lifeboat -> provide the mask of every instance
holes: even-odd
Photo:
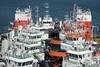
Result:
[[[60,45],[61,41],[59,40],[51,40],[50,43],[54,45]]]
[[[73,27],[65,25],[64,28],[65,30],[69,30],[73,29]]]
[[[50,41],[50,45],[49,45],[51,48],[51,50],[61,52],[63,50],[60,50],[60,47],[61,41],[56,39],[54,39]]]
[[[49,53],[49,55],[56,57],[62,57],[67,56],[66,52],[60,52],[52,51],[52,49]]]
[[[75,28],[71,26],[66,26],[65,24],[64,29],[67,30],[72,30],[81,29],[81,26],[76,26]]]
[[[66,37],[71,38],[78,38],[82,36],[79,34],[65,34]]]

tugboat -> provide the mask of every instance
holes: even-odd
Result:
[[[38,61],[39,62],[44,61],[45,53],[44,55],[44,50],[45,44],[42,40],[42,36],[44,33],[39,31],[39,30],[34,29],[34,26],[32,22],[32,18],[31,11],[30,7],[28,8],[27,8],[23,10],[17,9],[15,15],[15,21],[14,26],[10,33],[9,32],[9,37],[7,37],[7,39],[2,40],[2,44],[1,48],[2,47],[1,51],[4,59],[5,59],[7,63],[7,67],[39,67]]]
[[[72,19],[67,20],[63,22],[57,21],[54,22],[52,18],[49,14],[49,11],[47,10],[44,12],[46,13],[44,17],[42,18],[39,17],[39,13],[38,6],[36,11],[37,13],[37,17],[36,15],[37,20],[35,24],[33,21],[32,16],[32,12],[31,8],[19,9],[16,10],[14,23],[10,23],[12,24],[12,28],[7,33],[0,35],[0,67],[2,66],[9,67],[44,67],[44,66],[48,67],[93,67],[99,67],[100,65],[100,54],[99,49],[95,50],[97,49],[93,46],[98,43],[92,40],[96,40],[95,39],[95,38],[93,39],[93,33],[92,22],[92,18],[91,11],[90,10],[86,10],[88,11],[82,9],[77,6],[75,6],[74,9]],[[45,9],[48,9],[48,3],[45,4]],[[97,51],[95,56],[92,55]],[[97,40],[98,40],[98,36],[96,39]],[[45,65],[43,66],[41,65]]]
[[[48,8],[49,10],[49,4],[47,3],[45,3],[45,9],[46,9],[44,17],[42,18],[38,16],[39,14],[38,15],[39,10],[38,6],[36,11],[37,15],[37,17],[36,15],[37,20],[35,25],[34,28],[41,31],[42,32],[44,32],[44,35],[42,36],[43,38],[41,39],[45,40],[49,39],[49,31],[53,29],[54,29],[54,23],[52,18],[49,14]]]
[[[47,52],[45,57],[47,61],[49,61],[50,64],[51,62],[52,67],[61,67],[62,65],[62,59],[64,56],[68,56],[68,54],[63,50],[61,50],[60,46],[61,48],[61,40],[59,38],[59,34],[61,31],[60,27],[62,22],[57,20],[55,22],[54,29],[50,31],[50,39],[47,41],[45,42],[47,42],[46,47],[48,47],[48,52]]]
[[[93,48],[92,43],[93,45],[92,38],[92,19],[91,12],[90,10],[84,11],[78,7],[75,7],[74,10],[73,15],[74,15],[73,17],[74,19],[70,21],[64,23],[64,30],[60,33],[60,37],[62,41],[61,45],[61,49],[64,50],[66,50],[66,54],[67,53],[70,55],[66,57],[63,57],[62,63],[62,67],[85,67],[89,66],[91,67],[96,65],[96,61],[93,60],[93,55],[92,57],[93,52]]]

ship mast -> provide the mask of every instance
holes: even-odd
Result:
[[[48,11],[49,7],[49,5],[46,1],[45,6],[45,16],[48,17],[49,15],[49,9]]]
[[[47,5],[50,5],[46,2],[44,7],[45,9],[44,13],[45,11],[44,15],[45,14],[43,18],[43,22],[52,22],[52,17],[50,17],[48,8],[50,7]]]
[[[65,20],[64,18],[65,21],[69,20],[68,12],[68,8],[65,15]]]
[[[76,10],[76,4],[74,4],[73,13],[72,19],[75,20],[77,8]]]
[[[36,16],[36,25],[40,24],[39,23],[39,8],[40,7],[36,6],[36,12],[35,10],[36,14],[35,18]]]

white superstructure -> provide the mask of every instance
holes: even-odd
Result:
[[[15,16],[15,20],[31,20],[32,19],[31,16],[32,16],[31,12],[30,7],[24,10],[20,10],[19,8],[17,8]]]
[[[28,8],[21,12],[22,11],[18,10],[17,11],[15,15],[15,21],[16,19],[15,26],[14,28],[17,27],[17,32],[15,29],[11,29],[13,30],[8,34],[10,35],[6,40],[5,38],[2,42],[2,49],[3,57],[6,61],[7,63],[7,67],[35,67],[39,66],[38,62],[44,61],[45,53],[44,55],[44,50],[45,44],[43,40],[42,42],[42,37],[44,33],[40,31],[35,29],[34,27],[35,26],[31,24],[33,23],[27,23],[31,21],[30,8]],[[25,14],[24,12],[25,10]],[[27,12],[28,10],[28,14]],[[25,23],[25,27],[24,25]],[[17,23],[19,24],[16,24]]]
[[[94,61],[93,60],[93,55],[92,57],[93,52],[92,41],[91,36],[92,38],[91,34],[92,35],[91,29],[92,31],[91,26],[92,26],[91,21],[91,12],[89,11],[83,11],[81,8],[80,10],[77,6],[76,10],[77,11],[73,13],[74,15],[74,19],[77,21],[73,21],[67,22],[66,23],[64,27],[64,29],[60,34],[60,38],[62,41],[61,45],[61,49],[67,51],[65,52],[69,54],[69,56],[65,57],[63,57],[62,66],[63,67],[80,67],[85,66],[83,67],[91,66],[97,63]]]
[[[43,40],[49,39],[49,30],[54,29],[54,26],[52,18],[50,17],[51,16],[47,16],[44,18],[49,18],[44,20],[46,21],[43,20],[42,22],[39,22],[41,23],[33,27],[36,29],[42,31],[40,32],[44,32],[44,36],[43,34],[42,39]],[[51,20],[49,20],[50,18],[51,18]]]
[[[44,60],[44,56],[45,56],[43,49],[45,46],[41,39],[43,34],[43,33],[37,30],[36,30],[29,25],[26,29],[26,30],[19,32],[21,33],[17,36],[15,36],[11,39],[7,39],[9,40],[5,43],[8,43],[6,45],[6,49],[8,46],[8,50],[7,48],[5,52],[6,53],[5,58],[7,61],[8,67],[14,67],[12,66],[17,67],[19,66],[24,67],[29,67],[27,66],[31,67],[37,64],[37,62],[42,61]],[[2,41],[4,42],[7,40]],[[3,44],[4,46],[4,43]],[[10,45],[7,45],[8,44]]]
[[[41,31],[42,32],[44,32],[44,35],[42,37],[43,40],[45,40],[49,38],[49,31],[50,29],[54,29],[54,23],[52,18],[49,14],[48,7],[49,9],[48,4],[47,2],[45,5],[46,12],[45,10],[45,14],[42,19],[40,16],[39,18],[38,14],[39,10],[38,9],[40,8],[37,8],[36,13],[37,11],[37,17],[36,15],[37,19],[36,23],[34,27],[34,28]]]
[[[84,22],[88,21],[87,22],[93,21],[92,20],[91,11],[90,10],[84,11],[78,7],[77,6],[76,12],[77,10],[76,15],[76,20],[80,20]]]
[[[63,67],[70,67],[68,66],[72,67],[74,66],[75,67],[82,66],[82,64],[91,65],[96,63],[97,62],[93,62],[92,57],[93,52],[91,44],[86,44],[88,43],[84,42],[83,43],[78,40],[76,41],[69,41],[71,42],[67,41],[66,40],[66,44],[65,42],[61,43],[61,49],[66,50],[66,51],[69,55],[69,57],[63,57],[62,66]]]
[[[29,5],[29,8],[21,9],[17,8],[15,15],[14,28],[15,32],[18,32],[19,28],[20,30],[19,26],[21,25],[23,30],[24,29],[25,29],[26,26],[30,24],[32,24],[33,20],[32,19],[32,11]]]

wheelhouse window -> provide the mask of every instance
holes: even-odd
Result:
[[[25,46],[25,50],[28,50],[27,46],[26,48]]]
[[[72,54],[70,54],[70,58],[74,59],[78,59],[78,55]]]
[[[78,40],[78,38],[74,38],[74,41]]]
[[[78,57],[82,59],[82,55],[78,55],[80,56]]]
[[[22,66],[25,66],[27,64],[23,63],[22,62]]]
[[[29,50],[32,50],[41,49],[41,47],[33,47],[29,48]]]
[[[31,65],[32,63],[32,61],[30,61],[22,63],[22,66]]]
[[[35,36],[29,36],[30,39],[35,39],[37,37]]]
[[[50,22],[42,22],[45,23],[52,23]]]
[[[21,66],[21,63],[18,63],[18,66]]]
[[[37,38],[41,38],[41,35],[40,35],[38,36],[37,37]]]

